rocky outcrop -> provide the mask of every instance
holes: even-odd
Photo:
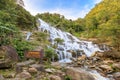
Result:
[[[32,77],[30,73],[26,71],[24,71],[16,75],[16,78],[23,78],[20,80],[24,79],[27,80],[25,79],[30,79]]]
[[[1,48],[0,46],[0,50],[3,51],[2,54],[2,55],[4,58],[5,59],[9,59],[13,61],[18,61],[19,59],[19,57],[16,50],[14,50],[16,49],[11,46],[2,46]]]
[[[66,74],[72,78],[72,80],[95,80],[92,75],[87,72],[80,69],[72,68],[73,67],[69,67],[67,68],[66,69]]]
[[[29,61],[20,62],[16,64],[16,72],[18,73],[22,72],[24,67],[27,67],[32,64],[36,62],[33,60],[27,60]]]

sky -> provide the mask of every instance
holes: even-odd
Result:
[[[103,0],[23,0],[25,5],[25,9],[27,9],[32,15],[36,15],[38,13],[43,13],[47,12],[52,13],[58,13],[65,16],[65,18],[75,20],[78,18],[84,18],[87,13],[97,4]]]

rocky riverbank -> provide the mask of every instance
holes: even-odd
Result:
[[[5,68],[0,69],[0,80],[120,80],[120,61],[118,60],[112,60],[108,58],[104,58],[102,55],[102,53],[98,53],[88,58],[84,56],[81,56],[77,58],[73,58],[71,63],[63,63],[55,62],[49,63],[46,61],[45,61],[41,64],[39,64],[39,60],[30,60],[14,63],[11,67]],[[10,63],[6,63],[4,64],[8,64]],[[0,65],[2,65],[1,62]],[[100,77],[99,78],[99,79],[96,78]]]

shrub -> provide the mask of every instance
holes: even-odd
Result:
[[[66,75],[65,78],[65,80],[72,80],[72,78],[70,76]]]
[[[23,40],[17,39],[13,39],[13,45],[16,49],[18,53],[18,54],[22,60],[23,57],[24,59],[24,52],[30,50],[34,49],[33,48],[33,47],[30,42],[25,41]]]
[[[46,48],[45,51],[45,57],[48,58],[49,61],[53,59],[54,57],[54,60],[58,60],[58,56],[52,48]]]

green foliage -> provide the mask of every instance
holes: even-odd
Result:
[[[46,48],[45,51],[45,57],[49,59],[49,61],[53,59],[54,57],[54,60],[58,60],[58,56],[52,48]]]
[[[33,47],[30,42],[25,41],[20,39],[13,39],[13,42],[12,43],[14,47],[17,51],[17,52],[21,59],[22,58],[24,57],[24,53],[29,50],[32,50],[33,48]]]
[[[74,21],[65,19],[64,16],[61,15],[56,13],[52,14],[48,13],[45,13],[41,14],[37,14],[36,17],[39,18],[43,19],[45,21],[51,25],[56,27],[57,28],[58,28],[64,31],[70,32],[72,34],[84,31],[84,20],[80,18],[78,20]]]
[[[14,25],[10,24],[6,24],[0,23],[0,45],[7,45],[13,43],[11,42],[12,38],[13,38],[17,36],[18,30]]]
[[[23,29],[28,29],[26,30],[30,29],[30,30],[36,27],[36,21],[35,17],[34,17],[27,11],[23,8],[21,6],[17,5],[16,8],[17,18],[16,22],[17,21],[16,23],[18,27],[22,28]]]
[[[59,38],[55,38],[54,40],[57,44],[61,44],[65,41],[64,40]]]
[[[66,75],[65,78],[65,80],[72,80],[72,78],[70,76]]]
[[[33,42],[37,44],[38,46],[42,46],[43,48],[47,47],[45,46],[50,44],[50,42],[48,40],[48,34],[43,32],[37,31],[35,33],[34,31],[31,37],[35,38],[30,42]]]
[[[113,46],[113,47],[119,51],[120,51],[120,26],[119,27],[120,23],[120,12],[119,14],[120,8],[120,0],[103,0],[103,1],[95,6],[95,8],[94,8],[86,15],[85,19],[86,23],[85,22],[86,26],[86,32],[84,33],[87,33],[87,37],[97,38],[101,41],[111,42],[110,43],[109,45]]]
[[[0,0],[0,46],[5,45],[11,45],[15,47],[17,51],[20,56],[20,57],[24,57],[23,56],[24,51],[29,50],[33,49],[32,48],[32,44],[28,42],[23,40],[20,32],[21,28],[22,30],[24,29],[28,30],[32,29],[36,27],[36,22],[35,17],[33,17],[30,13],[20,6],[16,4],[16,0]]]
[[[7,24],[5,23],[7,23],[15,25],[15,26],[20,28],[23,29],[28,29],[26,30],[31,29],[32,29],[36,27],[36,21],[35,17],[34,17],[27,11],[23,8],[21,6],[17,5],[15,0],[0,0],[0,22]]]
[[[49,35],[43,32],[35,32],[34,31],[33,36],[37,38],[37,40],[43,42],[47,39],[48,36]]]

